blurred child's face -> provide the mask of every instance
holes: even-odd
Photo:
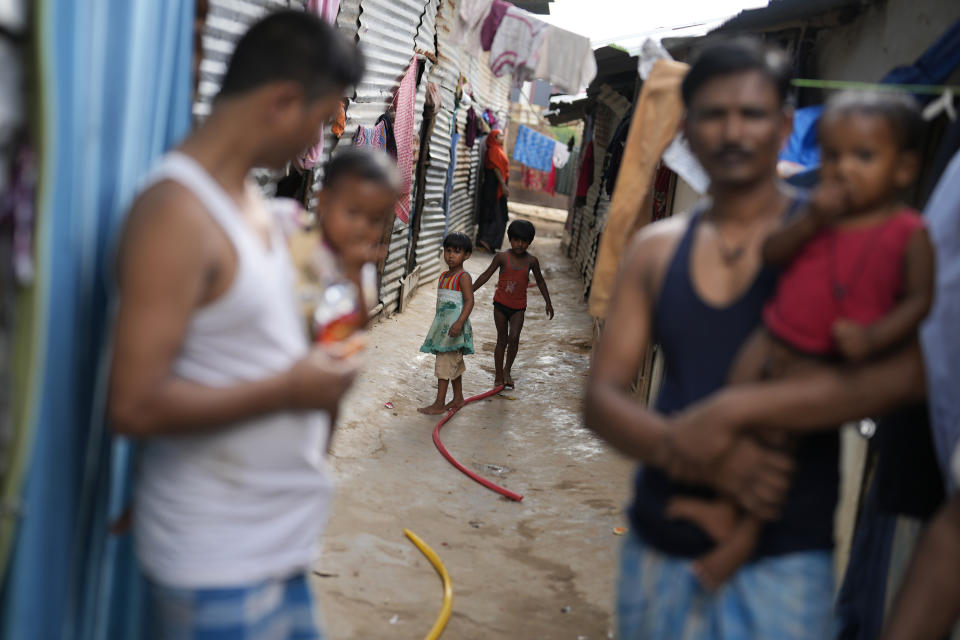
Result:
[[[893,202],[899,191],[909,186],[915,178],[918,168],[918,157],[913,153],[901,149],[893,127],[889,121],[878,115],[850,112],[825,116],[820,130],[821,146],[821,176],[823,181],[839,185],[843,189],[854,213],[865,211]]]
[[[342,177],[321,192],[318,208],[320,213],[320,224],[324,239],[341,257],[348,264],[358,266],[364,263],[378,261],[381,253],[380,245],[385,226],[392,217],[396,195],[391,189],[375,181],[361,179],[349,175]]]
[[[516,255],[521,255],[525,253],[531,244],[532,243],[518,238],[509,238],[511,249]]]
[[[468,257],[472,254],[460,248],[446,247],[443,250],[444,260],[448,267],[451,270],[460,268]]]

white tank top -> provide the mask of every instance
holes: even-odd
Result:
[[[332,498],[332,484],[323,454],[329,433],[329,417],[325,412],[287,412],[255,418],[197,435],[154,437],[145,441],[133,506],[137,554],[148,577],[164,585],[182,588],[241,586],[272,578],[283,578],[306,569],[312,564]],[[223,296],[194,312],[173,371],[179,378],[217,388],[265,378],[285,371],[308,352],[309,343],[296,296],[295,275],[278,222],[273,223],[270,249],[243,220],[236,204],[200,165],[186,154],[172,152],[161,159],[143,189],[165,180],[173,180],[190,190],[229,237],[238,256],[235,278]]]

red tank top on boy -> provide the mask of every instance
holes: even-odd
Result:
[[[925,224],[916,210],[904,209],[879,224],[861,228],[824,230],[809,241],[779,279],[776,292],[764,309],[764,324],[773,335],[804,352],[825,355],[836,352],[831,328],[838,319],[848,319],[865,326],[881,318],[893,308],[902,292],[902,276],[905,251],[911,235]]]
[[[525,257],[521,268],[514,268],[514,263],[517,259],[509,250],[506,254],[506,265],[501,269],[493,301],[512,309],[525,309],[527,305],[527,291],[529,279],[529,261]]]

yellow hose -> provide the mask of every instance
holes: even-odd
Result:
[[[418,548],[430,562],[442,579],[444,593],[441,610],[432,627],[424,640],[435,640],[441,636],[452,612],[452,606],[453,592],[451,580],[445,567],[439,557],[425,542],[409,529],[404,529],[405,534]]]

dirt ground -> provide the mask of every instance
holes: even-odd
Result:
[[[432,356],[417,351],[434,315],[435,288],[421,287],[406,311],[373,327],[367,369],[346,403],[331,457],[340,485],[314,578],[332,639],[424,638],[441,608],[442,586],[432,567],[402,532],[407,526],[437,551],[450,573],[454,589],[453,614],[442,637],[447,640],[500,638],[534,640],[613,638],[613,581],[620,538],[612,530],[624,524],[623,507],[628,497],[632,465],[611,451],[581,426],[580,405],[588,365],[591,325],[582,296],[582,283],[559,248],[559,225],[537,222],[538,236],[530,250],[540,258],[557,314],[552,323],[545,318],[542,299],[534,287],[514,373],[517,389],[465,408],[441,431],[444,444],[464,465],[525,496],[521,503],[512,502],[480,486],[452,467],[435,448],[430,435],[437,419],[418,414],[415,408],[431,403],[436,392]],[[477,354],[468,357],[464,385],[467,396],[492,388],[495,333],[491,307],[494,279],[477,294],[477,306],[472,316]],[[490,254],[477,253],[466,265],[475,278],[489,264]]]

